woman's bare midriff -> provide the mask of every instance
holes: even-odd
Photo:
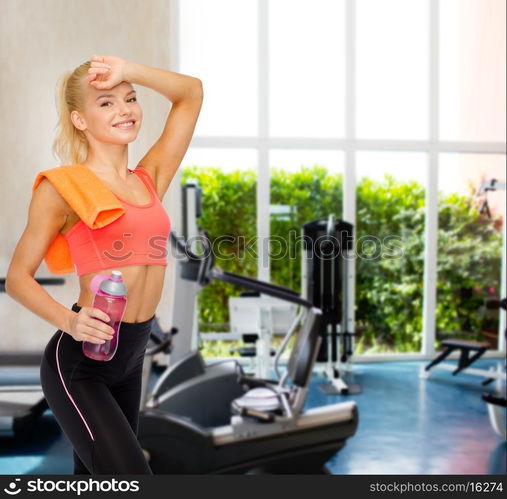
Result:
[[[134,265],[114,268],[83,275],[79,277],[80,285],[80,294],[77,304],[80,306],[92,306],[94,295],[90,288],[90,283],[93,277],[98,274],[108,273],[112,270],[121,270],[127,289],[127,307],[122,320],[125,322],[142,322],[151,318],[156,312],[157,307],[161,297],[161,293],[163,285],[166,267],[159,265]]]
[[[122,320],[125,322],[142,322],[151,318],[156,312],[157,307],[160,300],[165,276],[166,266],[158,265],[132,265],[130,266],[116,267],[112,269],[101,270],[96,272],[83,275],[79,277],[80,287],[80,294],[76,305],[91,307],[93,303],[94,294],[90,287],[91,281],[95,275],[100,274],[108,273],[112,270],[121,270],[127,289],[127,307]],[[78,216],[75,212],[71,211],[68,216],[64,225],[60,232],[63,236],[80,220]]]

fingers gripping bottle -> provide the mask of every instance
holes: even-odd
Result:
[[[126,286],[123,280],[121,271],[113,270],[110,276],[99,274],[92,279],[90,287],[95,293],[93,307],[101,310],[109,316],[111,321],[106,323],[114,329],[114,334],[112,340],[106,340],[104,344],[99,344],[83,341],[83,353],[88,357],[95,360],[104,361],[108,361],[112,359],[116,352],[119,339],[119,331],[121,323],[127,304],[127,291]]]

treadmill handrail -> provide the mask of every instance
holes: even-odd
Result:
[[[225,271],[216,265],[210,270],[210,279],[217,280],[256,290],[262,293],[287,301],[304,306],[309,309],[313,307],[312,303],[303,298],[294,291],[288,288],[247,277]]]
[[[182,253],[187,256],[188,260],[197,262],[203,260],[203,256],[199,256],[192,252],[188,245],[184,243],[185,239],[181,236],[178,236],[174,231],[170,231],[170,241],[173,246]]]
[[[215,264],[206,273],[206,275],[200,275],[198,280],[216,280],[233,284],[255,290],[268,295],[303,306],[309,309],[313,308],[313,304],[300,296],[297,292],[287,287],[276,285],[230,272],[225,271]],[[189,261],[200,262],[202,266],[207,264],[212,256],[210,247],[207,248],[209,255],[200,256],[195,254],[184,241],[183,237],[177,236],[175,232],[171,230],[170,237],[171,244],[187,257]],[[209,239],[204,235],[206,241],[209,243]]]

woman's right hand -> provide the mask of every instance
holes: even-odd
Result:
[[[77,341],[86,341],[97,344],[103,344],[107,340],[112,339],[114,331],[112,327],[101,321],[109,322],[110,318],[107,314],[99,309],[91,307],[82,307],[79,312],[75,312],[70,322],[70,331],[67,332]]]
[[[128,62],[127,60],[120,57],[104,55],[105,56],[93,55],[90,61],[90,67],[88,70],[87,80],[90,85],[98,90],[105,90],[110,89],[126,80],[125,73],[125,68]]]

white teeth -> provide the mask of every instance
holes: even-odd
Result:
[[[116,127],[120,127],[125,128],[130,126],[134,124],[134,122],[132,121],[124,123],[120,124],[114,126]]]

